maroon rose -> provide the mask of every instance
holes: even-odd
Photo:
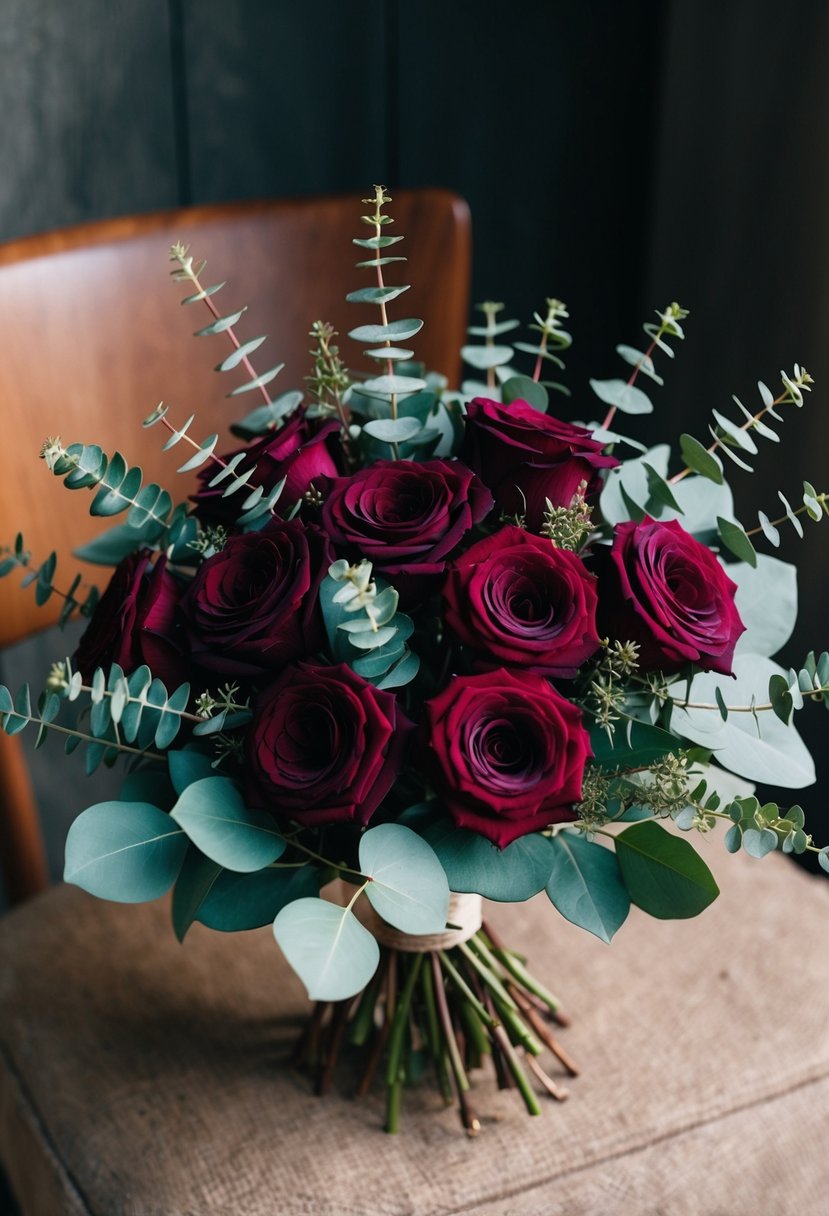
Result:
[[[273,520],[263,531],[231,536],[221,550],[203,562],[181,602],[193,660],[203,668],[233,678],[253,678],[313,652],[323,644],[325,635],[318,599],[319,585],[333,559],[326,537],[316,528],[297,521]]]
[[[540,676],[526,672],[502,670],[453,679],[441,693],[426,704],[424,765],[457,825],[480,833],[502,848],[520,836],[577,818],[572,805],[580,799],[585,762],[591,753],[588,733],[582,723],[580,711]]]
[[[627,522],[616,527],[612,550],[598,555],[600,627],[613,638],[639,642],[639,664],[646,670],[674,671],[690,661],[703,669],[730,675],[735,645],[745,628],[734,603],[736,587],[712,552],[683,529],[677,521],[660,521],[647,517],[641,523]]]
[[[272,810],[275,815],[310,826],[341,821],[367,823],[392,785],[401,767],[404,745],[412,726],[398,708],[395,696],[364,681],[345,664],[326,668],[300,662],[288,669],[259,696],[247,737],[248,795],[252,803]]]
[[[167,569],[166,557],[162,555],[153,563],[151,550],[144,549],[127,557],[116,567],[79,643],[72,662],[88,682],[97,667],[107,670],[115,662],[128,674],[145,663],[170,691],[183,682],[187,674],[183,652],[184,638],[177,623],[177,608],[181,594],[180,584]]]
[[[551,541],[510,525],[474,545],[450,565],[443,593],[446,603],[446,622],[463,644],[495,665],[517,665],[546,676],[571,677],[600,645],[595,623],[597,599],[594,576],[588,573],[581,559],[571,552],[553,547]]]
[[[323,527],[337,547],[357,553],[373,562],[377,570],[394,581],[404,600],[412,597],[406,590],[423,590],[423,576],[436,576],[444,572],[444,559],[492,507],[492,496],[469,469],[457,460],[433,460],[424,462],[398,461],[377,461],[349,477],[338,478],[325,486],[322,513]]]
[[[286,480],[278,505],[289,510],[320,478],[337,476],[340,424],[333,419],[316,427],[306,419],[303,411],[297,410],[279,430],[271,432],[244,448],[226,454],[221,458],[227,462],[242,451],[248,456],[235,470],[239,475],[253,466],[254,472],[250,480],[251,486],[261,486],[268,493],[284,476]],[[242,513],[241,504],[251,491],[244,487],[225,499],[223,495],[231,480],[227,478],[211,489],[208,484],[218,471],[214,462],[208,462],[197,474],[202,486],[192,498],[202,519],[231,526]]]
[[[490,489],[500,510],[509,515],[525,516],[529,529],[538,530],[542,524],[547,498],[555,506],[569,507],[582,482],[586,484],[586,493],[590,494],[599,487],[599,469],[617,466],[619,460],[602,452],[602,443],[593,439],[589,430],[541,413],[524,401],[518,400],[504,406],[484,398],[476,398],[467,405],[465,433],[460,456]]]

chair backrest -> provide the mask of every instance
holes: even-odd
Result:
[[[161,399],[170,404],[170,418],[181,423],[196,412],[192,434],[202,440],[217,430],[225,447],[239,443],[225,434],[228,424],[262,402],[251,393],[228,401],[225,395],[246,377],[214,374],[214,367],[232,351],[226,333],[195,339],[190,335],[213,320],[203,305],[178,306],[187,286],[167,281],[169,246],[182,240],[196,258],[208,259],[205,283],[228,282],[216,301],[223,315],[248,306],[236,329],[241,341],[266,333],[270,338],[252,358],[257,374],[281,361],[286,366],[270,387],[273,394],[303,386],[310,367],[308,330],[315,319],[331,321],[339,332],[342,355],[351,366],[371,368],[358,345],[346,337],[348,329],[378,320],[376,306],[346,304],[346,293],[371,284],[370,272],[353,267],[361,252],[351,238],[366,235],[359,198],[349,196],[199,207],[84,225],[0,246],[0,413],[3,441],[0,451],[0,549],[20,530],[35,562],[57,551],[58,588],[79,570],[93,583],[96,572],[72,559],[70,550],[95,536],[106,522],[89,518],[84,494],[69,494],[36,458],[47,436],[101,445],[105,452],[117,450],[181,500],[194,484],[174,471],[183,461],[182,446],[164,454],[162,428],[143,430],[141,423]],[[468,208],[460,198],[440,189],[396,193],[389,211],[411,260],[392,280],[412,283],[392,315],[429,318],[415,342],[416,357],[456,381],[468,305],[470,242]],[[57,600],[38,611],[13,574],[0,582],[0,648],[54,622],[61,606]]]
[[[231,350],[226,333],[195,340],[191,334],[212,321],[202,305],[178,306],[187,288],[166,281],[169,247],[180,240],[195,257],[208,259],[205,283],[228,282],[216,302],[224,315],[249,306],[236,328],[241,341],[266,333],[270,340],[252,357],[257,374],[283,360],[286,366],[271,387],[275,394],[302,386],[310,368],[308,331],[314,320],[331,321],[339,332],[341,352],[349,365],[372,369],[346,331],[378,319],[375,307],[345,304],[346,293],[371,284],[368,271],[354,269],[360,255],[351,238],[366,235],[359,198],[349,196],[198,207],[84,225],[0,246],[0,550],[21,530],[34,564],[57,552],[56,588],[64,588],[79,570],[86,582],[105,585],[109,572],[79,563],[71,550],[94,537],[109,521],[91,518],[84,492],[69,493],[36,457],[46,437],[99,444],[108,454],[116,450],[182,501],[194,484],[175,470],[183,461],[181,446],[165,453],[161,428],[142,429],[141,422],[163,398],[180,426],[195,411],[194,437],[220,432],[259,403],[251,393],[228,401],[225,395],[239,380],[212,370]],[[456,383],[469,303],[470,231],[467,204],[445,190],[421,190],[396,193],[389,210],[412,258],[404,275],[387,278],[413,284],[392,315],[429,318],[414,347],[418,358]],[[46,872],[33,796],[16,740],[0,734],[0,860],[12,902],[35,892],[45,883]],[[39,609],[17,573],[0,580],[0,648],[53,624],[61,609],[58,597]]]

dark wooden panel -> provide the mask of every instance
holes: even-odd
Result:
[[[229,5],[222,0],[182,0],[192,195],[196,202],[345,191],[369,193],[372,182],[385,180],[384,33],[382,5],[360,9],[337,0],[318,0],[313,4],[244,2]]]
[[[75,0],[69,5],[50,0],[4,0],[0,30],[0,240],[79,221],[173,205],[177,201],[169,56],[169,30],[166,0],[123,0],[109,5],[97,0]]]
[[[654,5],[642,2],[573,4],[550,0],[526,0],[506,7],[477,0],[424,0],[401,7],[399,34],[400,179],[405,186],[444,182],[469,200],[473,224],[473,298],[506,300],[510,314],[525,320],[553,294],[569,303],[576,344],[568,356],[568,382],[578,391],[585,414],[594,408],[585,394],[587,375],[602,375],[613,366],[613,344],[628,337],[639,310],[638,288],[646,219],[652,91],[656,71]]]

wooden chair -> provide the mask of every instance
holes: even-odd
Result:
[[[225,333],[195,340],[191,334],[212,320],[202,306],[179,307],[187,288],[167,280],[170,244],[183,240],[195,257],[208,259],[205,283],[228,282],[216,302],[224,314],[249,306],[237,329],[241,340],[265,333],[270,338],[253,358],[258,372],[284,360],[286,366],[271,387],[276,392],[302,386],[310,368],[308,331],[314,319],[330,320],[340,332],[341,352],[351,364],[368,366],[359,347],[345,336],[351,327],[376,320],[376,308],[345,303],[347,292],[368,284],[367,271],[353,267],[362,253],[350,240],[365,235],[359,198],[349,196],[199,207],[94,223],[0,245],[0,331],[3,335],[0,393],[4,441],[0,457],[0,549],[21,529],[35,561],[57,551],[59,587],[81,569],[87,581],[104,586],[108,571],[78,563],[70,551],[95,536],[107,522],[89,517],[83,496],[70,495],[36,458],[46,436],[99,444],[108,452],[118,449],[151,478],[185,496],[191,485],[175,473],[182,448],[164,454],[162,431],[140,425],[161,398],[171,404],[171,417],[183,422],[195,410],[194,434],[206,438],[254,408],[253,393],[228,401],[224,395],[241,380],[212,371],[230,350]],[[423,190],[397,193],[389,210],[410,257],[403,280],[412,284],[395,315],[428,319],[416,342],[417,357],[456,381],[468,310],[470,230],[467,204],[447,191]],[[36,809],[18,741],[0,734],[0,850],[8,898],[14,902],[40,889],[47,879]],[[0,649],[54,623],[61,605],[57,599],[40,610],[13,574],[0,582]]]

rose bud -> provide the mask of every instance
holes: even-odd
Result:
[[[599,621],[601,631],[618,640],[639,642],[639,663],[644,670],[674,671],[689,663],[724,674],[731,674],[735,644],[745,628],[734,602],[736,587],[712,552],[683,529],[677,521],[659,521],[646,517],[641,523],[626,522],[616,527],[612,550],[597,553],[599,576]]]
[[[502,848],[519,837],[577,817],[572,805],[580,799],[584,766],[591,753],[589,737],[577,707],[556,691],[547,680],[530,672],[502,670],[454,678],[439,695],[427,702],[422,751],[424,767],[457,825],[480,833]]]
[[[603,444],[594,439],[589,430],[541,413],[524,401],[518,400],[505,406],[484,398],[476,398],[467,405],[464,439],[460,455],[492,492],[501,511],[510,516],[525,516],[527,525],[533,531],[542,526],[547,499],[555,506],[568,507],[584,482],[587,496],[600,487],[600,469],[617,466],[619,460],[602,452]]]
[[[555,548],[549,540],[510,525],[474,545],[451,564],[443,590],[447,624],[463,644],[492,666],[520,666],[547,676],[570,677],[600,646],[596,626],[596,579],[573,552]]]

